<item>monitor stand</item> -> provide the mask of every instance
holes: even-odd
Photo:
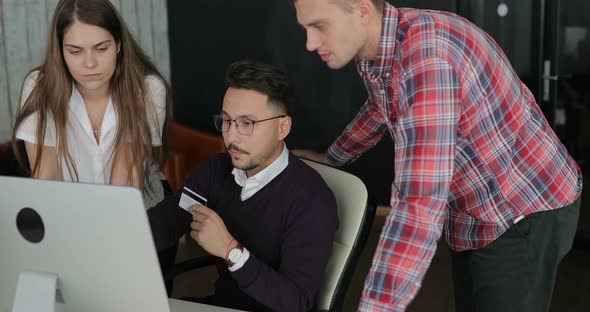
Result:
[[[26,312],[30,311],[45,312],[55,312],[55,305],[57,282],[57,275],[52,273],[28,271],[22,271],[19,276],[12,312]]]

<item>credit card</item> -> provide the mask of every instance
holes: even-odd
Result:
[[[179,206],[184,209],[187,210],[190,206],[195,205],[202,205],[206,206],[207,204],[207,200],[204,196],[200,195],[196,192],[186,187],[184,187],[182,193],[179,203]]]

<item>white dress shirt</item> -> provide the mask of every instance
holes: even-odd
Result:
[[[251,197],[265,186],[283,171],[287,166],[289,162],[289,151],[284,143],[283,150],[280,156],[267,167],[253,176],[248,178],[245,171],[237,168],[232,170],[236,183],[242,187],[241,196],[241,200],[244,201]],[[231,273],[241,268],[245,264],[248,259],[250,254],[248,250],[244,247],[243,253],[239,260],[232,266],[228,268]]]
[[[241,196],[241,200],[245,201],[270,182],[288,166],[289,151],[284,143],[282,154],[267,167],[253,176],[248,178],[245,171],[237,168],[233,169],[232,173],[237,184],[242,187]]]
[[[83,99],[74,83],[69,104],[69,113],[66,127],[68,147],[78,174],[79,182],[97,184],[109,184],[111,175],[114,146],[116,136],[118,119],[111,98],[109,99],[100,129],[99,145],[97,144]],[[153,106],[153,117],[148,119],[150,126],[153,146],[160,146],[162,142],[161,135],[166,112],[166,89],[160,80],[154,76],[146,76],[145,84],[150,92]],[[163,199],[164,192],[161,180],[165,178],[159,169],[157,164],[151,164],[150,173],[147,180],[153,191],[147,191],[147,184],[144,193],[144,201],[146,208],[150,208]],[[31,143],[37,144],[36,132],[38,116],[36,112],[23,121],[16,133],[16,137]],[[47,125],[44,146],[56,147],[56,131],[53,119],[50,114],[47,119]],[[21,107],[34,88],[39,72],[37,71],[30,74],[25,81],[22,92]],[[76,181],[74,173],[70,174],[64,159],[61,159],[64,181]]]

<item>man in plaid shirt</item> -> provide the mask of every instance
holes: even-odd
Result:
[[[491,37],[468,21],[450,13],[394,7],[380,0],[293,0],[298,20],[307,33],[306,49],[317,52],[330,69],[339,69],[354,59],[368,93],[368,99],[357,116],[325,153],[300,150],[298,155],[335,165],[348,164],[373,146],[388,132],[393,138],[395,146],[394,161],[395,178],[391,188],[391,211],[386,220],[360,302],[359,311],[403,311],[415,296],[436,249],[438,240],[444,228],[445,237],[451,248],[457,311],[548,311],[558,264],[571,247],[577,225],[582,179],[580,170],[552,130],[530,92],[512,68],[507,58]]]

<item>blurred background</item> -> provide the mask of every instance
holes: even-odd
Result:
[[[366,98],[365,89],[352,64],[338,71],[328,69],[316,54],[305,50],[305,32],[297,24],[294,10],[288,0],[217,0],[213,1],[145,0],[112,0],[138,41],[172,85],[174,104],[174,120],[195,129],[215,133],[210,116],[219,112],[225,90],[224,73],[227,65],[236,60],[253,59],[271,63],[285,70],[295,84],[298,98],[294,116],[294,128],[287,142],[290,148],[326,149],[352,119]],[[530,88],[551,125],[587,176],[590,157],[590,103],[590,0],[401,0],[388,2],[399,7],[411,7],[449,11],[469,19],[487,32],[499,43],[524,83]],[[0,144],[9,140],[22,82],[27,72],[40,63],[44,53],[49,21],[58,0],[0,0]],[[585,192],[583,196],[580,221],[574,249],[564,261],[556,287],[553,311],[590,311],[590,213],[585,209],[590,199]],[[356,162],[344,168],[363,179],[380,205],[388,206],[393,172],[393,142],[387,135],[379,144]],[[446,246],[442,242],[420,294],[410,308],[414,311],[452,311],[452,287]],[[374,238],[367,247],[364,268],[359,268],[357,288],[351,290],[351,310],[358,297],[379,230],[377,219]],[[383,207],[381,219],[387,214],[387,208]]]

